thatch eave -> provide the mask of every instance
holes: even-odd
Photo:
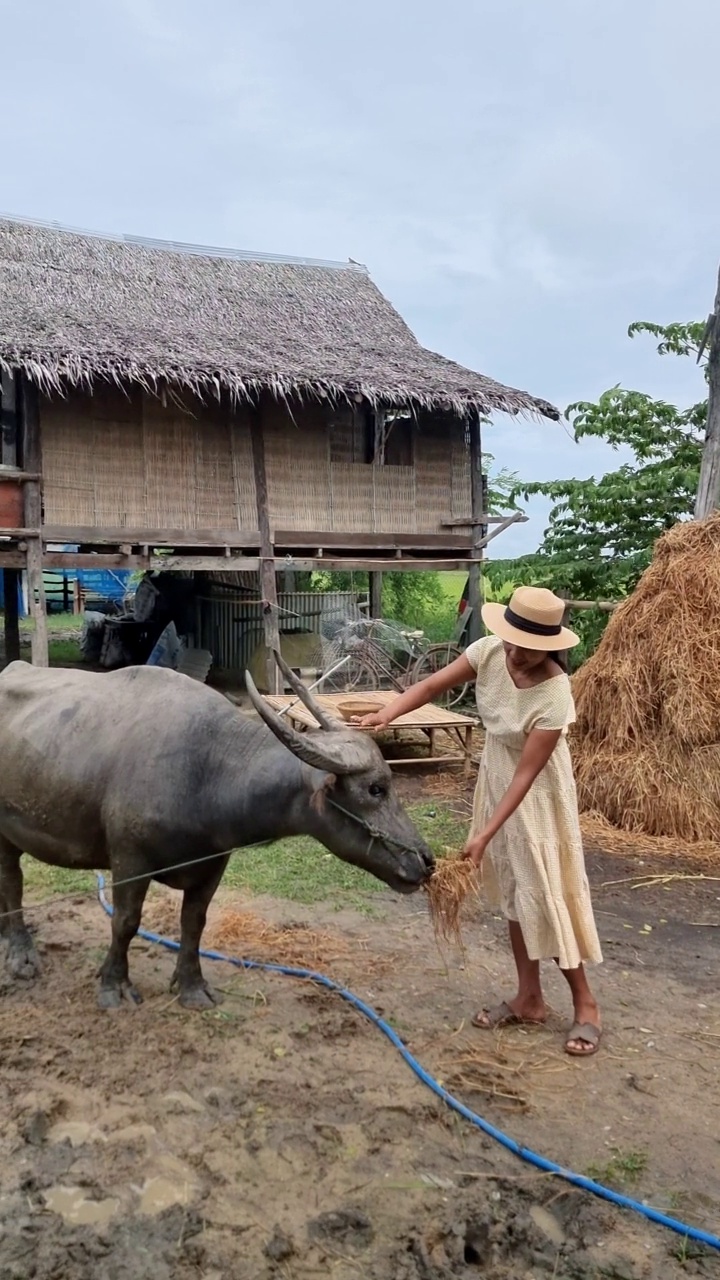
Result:
[[[143,387],[150,393],[187,391],[203,400],[255,401],[263,391],[285,401],[292,398],[338,401],[361,395],[372,404],[448,413],[461,417],[497,413],[558,420],[559,412],[549,402],[501,384],[424,348],[364,270],[349,266],[262,257],[124,238],[104,237],[0,217],[0,366],[21,371],[46,394],[62,395],[73,387],[91,392],[98,383]]]
[[[415,386],[400,382],[378,386],[362,380],[341,381],[325,377],[303,378],[279,374],[269,376],[265,374],[242,376],[229,369],[208,370],[159,363],[145,364],[120,358],[88,359],[81,356],[49,357],[34,353],[0,352],[0,369],[5,373],[20,372],[46,396],[64,396],[74,389],[91,393],[100,383],[126,389],[134,385],[156,397],[168,389],[189,393],[202,402],[219,401],[226,395],[234,404],[257,403],[262,394],[269,394],[279,401],[299,400],[337,403],[361,396],[374,407],[405,407],[452,414],[463,419],[474,413],[486,415],[496,412],[536,419],[559,419],[559,411],[547,402],[535,400],[518,392],[495,396],[421,391]]]

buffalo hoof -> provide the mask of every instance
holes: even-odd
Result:
[[[7,971],[13,978],[27,981],[37,978],[42,970],[35,947],[30,939],[15,943],[10,939],[8,943],[6,962]]]
[[[98,996],[98,1006],[102,1009],[109,1010],[121,1008],[125,1002],[133,1008],[143,1003],[141,994],[127,981],[112,987],[101,987]]]
[[[222,1003],[223,998],[220,993],[213,990],[206,982],[194,987],[181,989],[178,997],[179,1003],[183,1008],[196,1011],[209,1010]]]

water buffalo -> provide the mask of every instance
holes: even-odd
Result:
[[[277,658],[285,674],[322,727],[317,731],[297,732],[262,700],[248,675],[250,697],[264,724],[244,718],[223,695],[176,672],[155,667],[135,667],[107,674],[37,668],[13,661],[0,676],[0,928],[7,946],[7,966],[14,977],[34,977],[39,969],[36,952],[22,915],[22,851],[50,865],[72,869],[111,870],[113,881],[112,941],[100,973],[99,1005],[108,1009],[140,999],[129,980],[128,948],[139,926],[150,879],[182,891],[181,946],[173,980],[183,1007],[210,1008],[218,999],[203,978],[198,952],[208,909],[233,849],[291,835],[310,834],[343,860],[366,869],[399,893],[414,892],[432,872],[433,857],[397,799],[388,765],[373,739],[329,716]]]

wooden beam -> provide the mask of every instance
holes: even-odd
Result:
[[[707,367],[709,384],[707,422],[695,508],[695,519],[702,519],[712,513],[720,504],[720,277],[719,273],[713,312],[708,322],[709,342]]]
[[[49,647],[47,625],[47,614],[43,574],[43,549],[40,532],[42,521],[42,506],[41,485],[39,481],[30,481],[24,485],[24,517],[26,526],[36,531],[34,536],[28,538],[26,560],[29,608],[33,624],[31,635],[31,656],[33,665],[44,667],[49,666]],[[26,472],[41,474],[42,465],[38,390],[27,378],[23,375],[20,379],[20,393],[22,436],[21,465]]]
[[[261,537],[259,530],[199,529],[171,530],[165,529],[146,529],[122,527],[99,527],[44,525],[43,536],[46,543],[61,543],[83,546],[128,544],[132,546],[207,548],[217,547],[223,550],[227,546],[233,549],[260,549]]]
[[[501,523],[505,518],[501,516],[492,516],[481,512],[477,517],[459,518],[448,521],[441,522],[443,528],[467,528]],[[518,513],[517,518],[517,522],[527,522],[529,517],[522,513]]]
[[[276,573],[274,553],[270,530],[269,505],[264,443],[262,401],[251,409],[250,428],[257,509],[258,526],[260,534],[260,591],[263,602],[263,619],[265,644],[268,652],[267,661],[267,677],[269,694],[275,694],[282,692],[281,676],[273,657],[273,650],[280,652],[279,622]]]
[[[315,531],[290,531],[276,530],[270,535],[275,549],[312,548],[321,547],[331,549],[395,551],[412,550],[420,551],[437,549],[441,550],[470,549],[472,542],[472,534],[443,534],[419,532],[411,534],[385,533],[367,533]]]
[[[219,556],[207,557],[199,555],[161,556],[151,556],[144,562],[146,567],[155,572],[174,571],[172,570],[203,572],[259,572],[261,564],[260,557],[237,556],[223,557]],[[277,561],[279,568],[284,562]]]
[[[314,557],[292,557],[291,563],[285,558],[278,558],[275,563],[278,569],[291,567],[297,571],[310,572],[316,570],[324,570],[330,572],[361,572],[446,571],[450,572],[467,570],[470,562],[468,556],[462,557],[435,559],[409,557],[395,558],[378,557],[374,558],[348,556],[343,558],[336,556],[316,556]]]
[[[471,561],[468,570],[468,597],[467,602],[469,610],[468,633],[468,642],[472,643],[481,638],[483,631],[481,608],[483,603],[482,580],[482,549],[488,536],[481,521],[486,507],[483,482],[481,423],[479,414],[473,414],[469,424],[470,438],[471,498],[472,523],[474,531]]]
[[[4,466],[17,468],[18,461],[17,414],[17,383],[16,374],[9,372],[3,372],[0,376],[0,462]]]
[[[20,573],[18,569],[10,568],[4,568],[3,573],[4,603],[4,625],[5,659],[9,663],[20,659],[20,644],[18,594],[20,581]]]

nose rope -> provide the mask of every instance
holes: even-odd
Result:
[[[394,847],[398,853],[416,853],[417,851],[390,836],[365,819],[345,808],[330,796],[326,796],[327,802],[332,805],[335,809],[360,826],[369,834],[370,838],[367,851],[368,854],[375,839],[389,846]]]

